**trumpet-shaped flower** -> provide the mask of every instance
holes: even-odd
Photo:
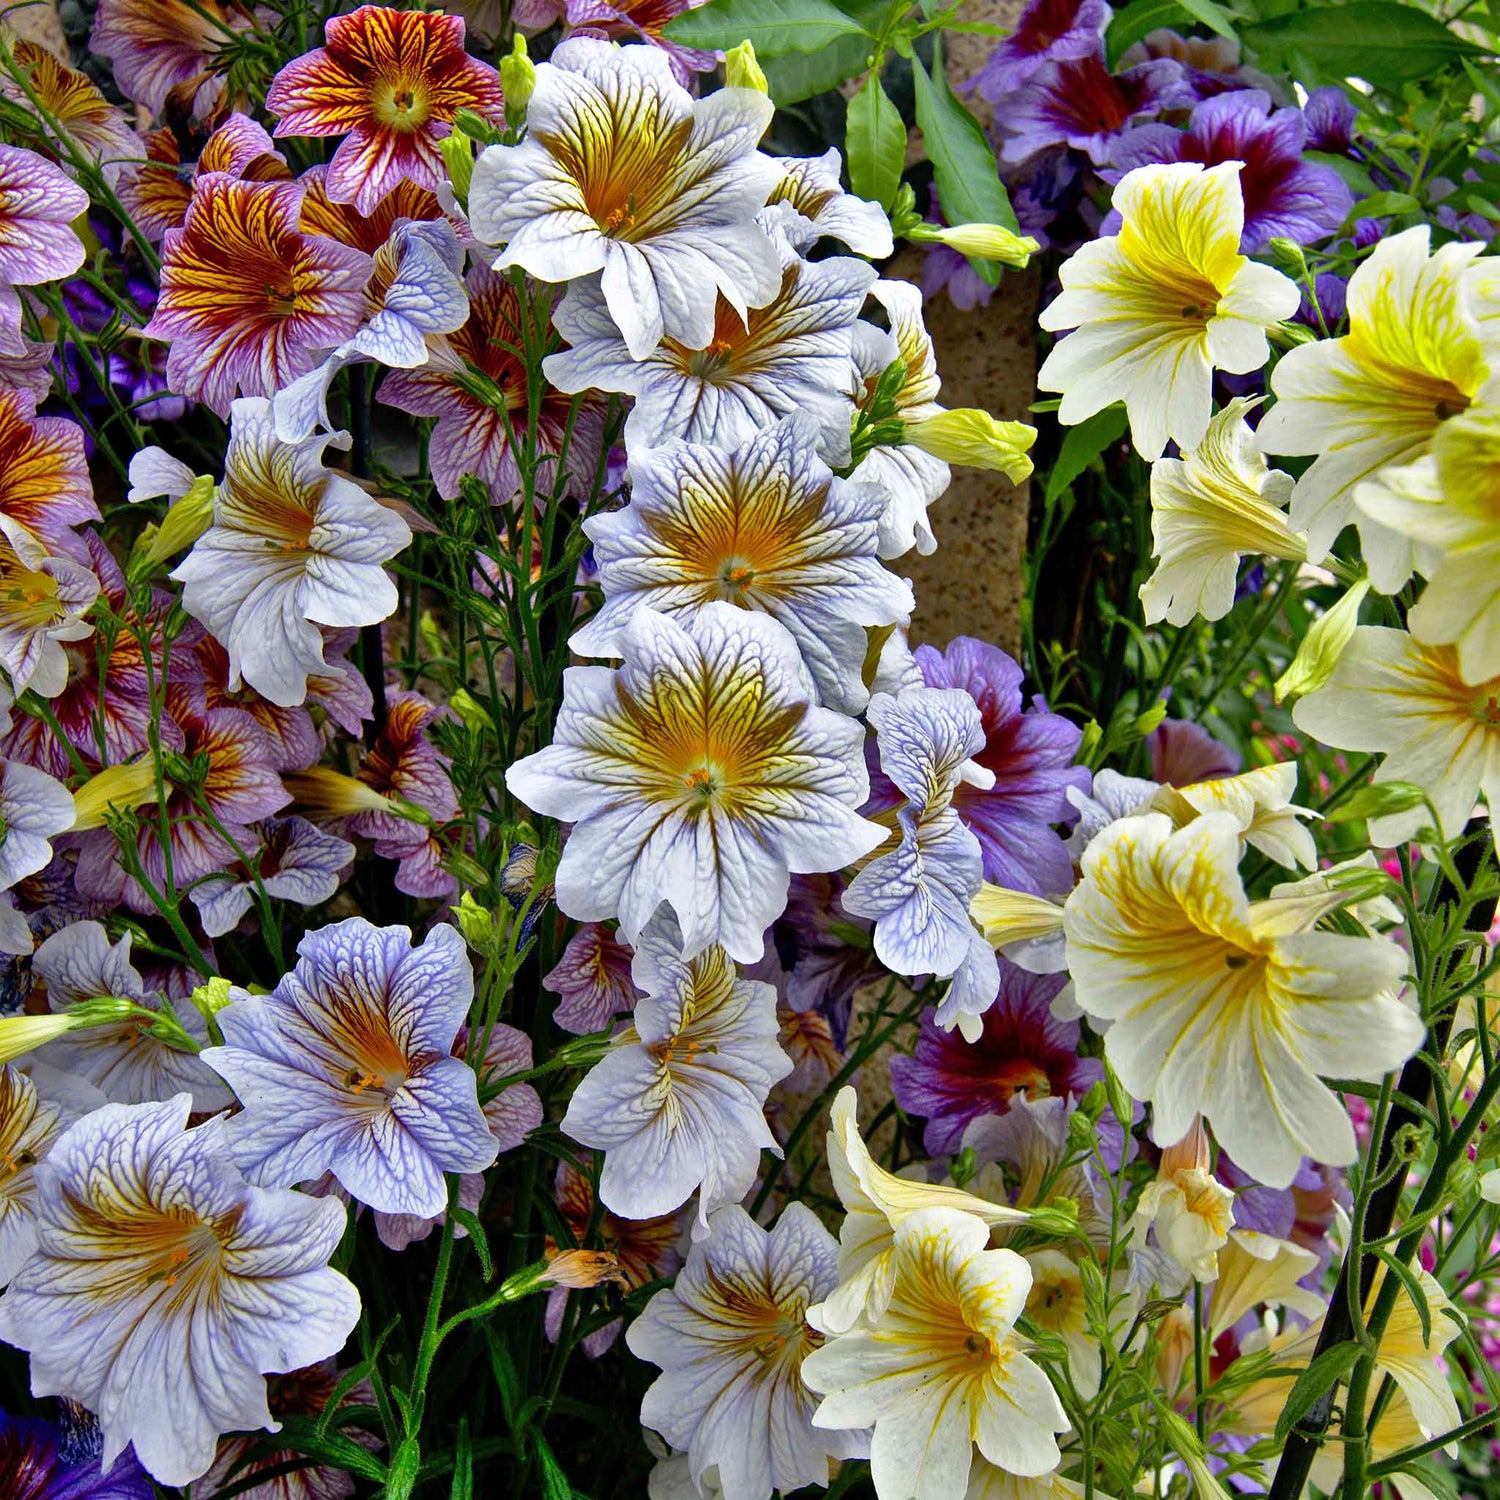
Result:
[[[1239,1166],[1270,1187],[1289,1186],[1305,1155],[1341,1166],[1355,1158],[1354,1130],[1340,1102],[1318,1077],[1377,1078],[1409,1057],[1424,1036],[1422,1023],[1395,993],[1407,963],[1401,949],[1383,939],[1302,930],[1296,903],[1249,905],[1238,875],[1239,828],[1233,815],[1204,813],[1179,831],[1159,812],[1120,820],[1097,834],[1082,857],[1083,878],[1064,908],[1068,963],[1079,1005],[1090,1017],[1109,1022],[1105,1053],[1132,1097],[1152,1103],[1158,1139],[1181,1140],[1201,1112]]]
[[[325,45],[286,63],[266,93],[266,108],[279,117],[275,136],[344,136],[329,165],[326,184],[331,200],[350,203],[366,216],[403,180],[431,190],[445,179],[439,148],[460,108],[497,121],[503,116],[498,73],[464,51],[465,25],[462,17],[371,4],[325,22]]]
[[[341,886],[340,875],[352,865],[356,847],[298,816],[272,820],[260,826],[253,871],[239,866],[206,879],[190,892],[206,935],[216,938],[232,931],[253,906],[258,884],[268,897],[313,907],[331,899]]]
[[[1244,415],[1254,402],[1238,398],[1213,417],[1201,442],[1179,458],[1158,458],[1151,471],[1152,536],[1158,567],[1140,591],[1146,623],[1188,624],[1196,615],[1214,621],[1226,615],[1235,602],[1238,565],[1243,556],[1306,560],[1306,539],[1292,532],[1284,511],[1295,481],[1288,474],[1268,467]]]
[[[368,255],[326,237],[301,233],[297,225],[304,189],[298,182],[243,182],[215,172],[199,179],[182,228],[169,230],[164,237],[161,294],[144,335],[168,342],[167,380],[171,391],[201,401],[226,418],[236,393],[267,398],[313,367],[321,353],[355,335],[364,314],[364,289],[372,268]]]
[[[1214,1281],[1218,1275],[1218,1251],[1226,1244],[1235,1221],[1233,1209],[1234,1194],[1211,1174],[1208,1138],[1200,1121],[1195,1123],[1183,1140],[1167,1147],[1162,1154],[1156,1178],[1147,1184],[1137,1204],[1134,1223],[1140,1240],[1153,1227],[1160,1247],[1199,1282]]]
[[[162,111],[170,95],[191,85],[186,102],[193,108],[205,108],[222,91],[222,73],[239,35],[254,26],[253,14],[221,0],[101,0],[89,45],[91,51],[111,60],[115,82],[123,93],[155,115]]]
[[[631,1352],[663,1369],[641,1404],[641,1424],[688,1454],[691,1477],[700,1487],[707,1470],[716,1469],[724,1500],[770,1500],[773,1493],[827,1485],[830,1460],[864,1455],[862,1434],[815,1428],[811,1419],[818,1402],[801,1381],[804,1359],[824,1343],[821,1334],[807,1323],[806,1312],[832,1289],[837,1279],[835,1242],[810,1209],[794,1201],[768,1233],[737,1205],[721,1206],[710,1215],[708,1236],[694,1246],[673,1287],[656,1294],[626,1333]]]
[[[1148,461],[1159,458],[1169,438],[1188,451],[1202,443],[1212,414],[1212,379],[1215,369],[1237,374],[1260,370],[1270,354],[1265,330],[1295,313],[1300,300],[1296,285],[1280,272],[1248,260],[1239,250],[1244,214],[1237,162],[1204,169],[1198,162],[1142,167],[1126,175],[1114,190],[1114,204],[1122,216],[1121,232],[1086,244],[1061,268],[1062,293],[1040,314],[1041,327],[1054,331],[1073,329],[1050,353],[1038,376],[1040,388],[1063,392],[1059,415],[1063,423],[1078,423],[1118,400],[1125,402],[1135,447]]]
[[[84,567],[64,556],[53,556],[22,528],[12,527],[14,543],[0,538],[0,667],[4,668],[12,698],[30,688],[44,698],[57,697],[68,684],[69,660],[64,643],[88,639],[95,627],[84,617],[99,594],[98,580]]]
[[[1026,1303],[1027,1316],[1039,1330],[1060,1340],[1066,1350],[1069,1375],[1079,1395],[1091,1400],[1098,1392],[1102,1370],[1102,1349],[1099,1341],[1090,1330],[1087,1295],[1079,1262],[1059,1249],[1030,1250],[1024,1255],[1032,1274],[1032,1287]],[[1127,1326],[1131,1318],[1127,1309],[1124,1320]]]
[[[1358,627],[1327,684],[1298,701],[1292,714],[1298,727],[1334,748],[1384,753],[1374,782],[1411,782],[1425,789],[1441,822],[1443,838],[1459,835],[1481,795],[1489,805],[1493,822],[1500,807],[1500,677],[1472,685],[1464,682],[1453,646],[1426,647],[1408,633],[1384,627]],[[1393,847],[1431,823],[1431,814],[1423,807],[1370,819],[1370,838],[1379,847]]]
[[[795,414],[761,431],[731,452],[690,444],[674,444],[632,455],[630,505],[585,521],[605,597],[603,607],[571,640],[576,653],[594,656],[614,655],[629,615],[641,604],[682,620],[711,599],[771,615],[792,633],[825,706],[853,714],[869,700],[861,675],[868,644],[865,626],[893,625],[908,615],[914,604],[909,587],[882,567],[877,555],[878,520],[886,502],[878,489],[839,480],[817,456],[818,425],[809,415]]]
[[[49,553],[72,556],[83,562],[88,557],[71,528],[101,519],[93,494],[81,428],[66,419],[36,416],[36,397],[24,390],[0,394],[0,531],[29,563],[28,539],[39,540]]]
[[[204,1059],[231,1084],[245,1109],[230,1121],[229,1143],[251,1180],[277,1186],[298,1184],[331,1172],[351,1196],[380,1212],[429,1216],[442,1213],[448,1199],[443,1173],[480,1172],[494,1161],[500,1147],[478,1103],[476,1073],[451,1050],[473,997],[473,976],[461,935],[453,927],[437,926],[416,946],[407,927],[375,927],[358,916],[306,934],[299,946],[297,966],[266,997],[237,992],[235,1002],[218,1014],[226,1045],[205,1050]]]
[[[754,219],[781,175],[773,161],[755,149],[774,112],[769,97],[750,89],[727,88],[697,101],[674,79],[667,56],[649,47],[622,48],[593,38],[564,41],[538,69],[522,145],[489,147],[475,164],[469,203],[473,232],[483,243],[504,246],[495,269],[519,266],[542,280],[561,282],[601,273],[602,296],[632,358],[643,359],[666,336],[691,349],[705,349],[715,337],[716,301],[721,295],[739,316],[773,298],[781,277],[775,247]]]
[[[9,889],[23,879],[44,869],[52,859],[51,839],[71,828],[74,821],[73,797],[58,781],[41,771],[20,762],[0,759],[0,891]]]
[[[273,703],[289,707],[305,700],[308,675],[326,672],[320,625],[353,627],[378,623],[395,611],[398,594],[383,565],[411,542],[411,532],[401,516],[378,503],[353,481],[326,468],[321,458],[328,439],[319,435],[294,445],[278,441],[271,402],[257,397],[235,401],[224,479],[214,499],[214,522],[171,576],[184,583],[183,606],[204,624],[229,652],[230,689],[238,689],[242,677]]]
[[[1364,555],[1377,588],[1395,594],[1410,575],[1416,553],[1413,539],[1384,526],[1355,506],[1356,487],[1390,465],[1412,463],[1426,453],[1443,422],[1468,408],[1500,354],[1500,328],[1479,322],[1477,301],[1468,284],[1481,244],[1450,243],[1429,254],[1429,227],[1418,226],[1381,241],[1348,282],[1348,334],[1293,348],[1278,364],[1270,382],[1278,400],[1259,425],[1258,440],[1264,452],[1319,455],[1297,484],[1291,500],[1291,525],[1306,534],[1313,559],[1322,557],[1346,523],[1358,523]]]
[[[639,936],[632,965],[633,982],[643,995],[615,1047],[577,1086],[561,1127],[580,1143],[606,1152],[599,1193],[604,1205],[621,1216],[642,1220],[672,1211],[700,1189],[699,1224],[720,1204],[737,1202],[753,1184],[762,1148],[777,1149],[762,1112],[770,1089],[793,1065],[778,1047],[775,990],[768,984],[739,978],[726,952],[716,944],[684,956],[679,924],[669,911],[660,911]]]
[[[1010,35],[997,44],[969,85],[990,103],[998,103],[1019,88],[1050,61],[1085,59],[1098,54],[1113,13],[1105,0],[1031,0],[1021,12]]]
[[[986,1459],[1011,1473],[1040,1476],[1061,1461],[1055,1434],[1067,1430],[1068,1421],[1044,1371],[1027,1356],[1028,1343],[1014,1329],[1033,1287],[1030,1265],[1012,1250],[987,1250],[989,1228],[980,1218],[949,1208],[926,1208],[906,1219],[893,1234],[891,1298],[883,1314],[833,1338],[803,1360],[803,1381],[824,1397],[813,1418],[815,1427],[854,1429],[873,1425],[870,1454],[872,1477],[879,1492],[922,1500],[949,1500],[967,1490],[975,1445]],[[812,1310],[810,1322],[822,1327],[819,1309]]]
[[[631,976],[631,951],[619,943],[611,929],[600,923],[584,923],[569,941],[558,964],[542,979],[543,986],[560,998],[552,1019],[564,1030],[581,1035],[606,1029],[617,1014],[632,1011],[638,998]]]
[[[1232,1228],[1218,1256],[1218,1280],[1214,1285],[1207,1333],[1212,1343],[1257,1307],[1286,1308],[1306,1318],[1318,1317],[1326,1304],[1319,1292],[1301,1284],[1319,1267],[1316,1253],[1289,1240],[1242,1228]]]
[[[783,175],[768,197],[769,204],[785,204],[799,222],[791,235],[801,249],[824,237],[840,240],[857,254],[878,261],[888,258],[894,249],[890,223],[880,206],[843,190],[841,183],[842,160],[837,147],[832,147],[821,157],[778,159]]]
[[[674,439],[734,449],[780,417],[800,410],[816,417],[822,430],[820,455],[833,465],[847,462],[853,407],[850,364],[859,311],[876,276],[869,264],[845,256],[805,262],[782,239],[779,287],[746,314],[724,297],[717,302],[711,328],[697,337],[668,337],[639,357],[630,349],[600,286],[591,280],[574,284],[555,313],[556,328],[572,347],[544,361],[546,377],[563,391],[607,390],[635,397],[624,435],[632,451]]]
[[[223,1432],[277,1427],[267,1406],[265,1373],[294,1370],[337,1353],[359,1319],[359,1299],[354,1287],[328,1264],[344,1233],[345,1213],[338,1201],[250,1187],[231,1163],[222,1117],[187,1130],[191,1101],[183,1094],[165,1103],[103,1107],[71,1126],[37,1169],[38,1248],[0,1299],[0,1337],[31,1354],[31,1390],[80,1402],[98,1415],[107,1469],[130,1442],[144,1467],[163,1485],[186,1485],[208,1469]]]
[[[1150,796],[1150,807],[1168,813],[1179,826],[1206,812],[1223,812],[1235,817],[1242,841],[1285,867],[1313,870],[1317,864],[1316,841],[1299,820],[1313,815],[1312,810],[1293,805],[1298,776],[1297,762],[1291,761],[1260,767],[1237,776],[1216,778],[1179,787],[1160,787]]]
[[[558,905],[580,921],[618,917],[622,935],[632,946],[661,901],[671,903],[682,926],[688,957],[716,942],[743,963],[761,958],[764,931],[785,907],[790,874],[836,870],[870,852],[885,832],[855,813],[869,791],[859,724],[810,703],[795,640],[770,617],[717,602],[706,603],[686,627],[645,607],[638,609],[621,635],[622,668],[569,668],[553,745],[510,766],[505,780],[513,795],[537,812],[573,823],[556,875]]]

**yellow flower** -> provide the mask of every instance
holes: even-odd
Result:
[[[73,832],[103,828],[109,812],[131,810],[156,800],[157,792],[156,769],[150,757],[132,763],[107,767],[94,774],[73,793],[75,810]]]
[[[1218,1279],[1218,1251],[1226,1245],[1234,1222],[1233,1193],[1214,1178],[1210,1170],[1209,1141],[1200,1119],[1180,1142],[1163,1149],[1156,1179],[1146,1185],[1135,1211],[1136,1234],[1143,1240],[1147,1230],[1154,1226],[1161,1249],[1200,1282],[1209,1282]]]
[[[1041,248],[1037,240],[1029,236],[1021,236],[1001,225],[975,222],[952,226],[938,226],[919,221],[904,236],[914,243],[941,243],[970,258],[996,261],[1015,269],[1025,268],[1029,258]]]
[[[1150,807],[1168,814],[1179,827],[1208,812],[1230,813],[1237,821],[1241,840],[1284,867],[1316,868],[1317,860],[1316,842],[1298,819],[1314,816],[1311,810],[1292,804],[1299,776],[1296,762],[1280,762],[1234,776],[1174,787],[1164,786],[1152,797]]]
[[[1208,1333],[1211,1342],[1239,1322],[1246,1313],[1259,1306],[1287,1307],[1307,1318],[1320,1316],[1324,1308],[1324,1299],[1299,1283],[1317,1266],[1317,1255],[1290,1241],[1250,1230],[1232,1229],[1218,1259],[1219,1277],[1215,1287]]]
[[[1077,423],[1119,400],[1125,403],[1136,448],[1148,461],[1159,458],[1169,437],[1185,450],[1197,448],[1209,428],[1213,371],[1244,373],[1260,369],[1270,355],[1265,330],[1294,314],[1300,301],[1297,288],[1286,276],[1239,253],[1244,216],[1237,161],[1205,169],[1198,163],[1151,164],[1125,174],[1112,199],[1123,220],[1119,236],[1105,236],[1082,247],[1060,270],[1063,292],[1040,314],[1041,327],[1054,331],[1075,330],[1055,346],[1038,375],[1040,388],[1064,392],[1058,414],[1065,424]]]

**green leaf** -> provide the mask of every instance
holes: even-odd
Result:
[[[926,153],[933,166],[944,215],[950,224],[995,223],[1019,233],[1019,226],[1007,194],[1000,181],[995,157],[979,123],[954,97],[945,77],[940,41],[935,45],[931,75],[918,58],[913,59],[916,122],[922,131]],[[974,261],[975,269],[990,286],[999,283],[999,266],[993,261]]]
[[[1129,422],[1124,404],[1115,403],[1067,430],[1054,463],[1047,477],[1044,489],[1044,499],[1049,504],[1059,498],[1102,453],[1125,434]]]
[[[1368,168],[1362,164],[1332,153],[1308,150],[1303,153],[1304,160],[1327,167],[1338,175],[1357,197],[1364,197],[1374,193],[1376,189]]]
[[[750,40],[759,58],[777,58],[793,54],[813,53],[844,36],[869,37],[863,25],[827,0],[711,0],[706,4],[679,14],[664,27],[664,35],[681,44],[704,49],[725,49]]]
[[[1420,211],[1420,204],[1411,195],[1397,191],[1380,191],[1371,194],[1355,204],[1346,218],[1346,228],[1360,219],[1402,216]]]
[[[470,1211],[455,1205],[451,1210],[452,1218],[467,1231],[472,1244],[480,1260],[483,1279],[488,1282],[494,1278],[494,1265],[486,1234],[477,1216]]]
[[[1299,57],[1324,78],[1337,80],[1355,76],[1391,91],[1483,54],[1483,49],[1462,38],[1428,12],[1389,0],[1352,0],[1349,4],[1316,6],[1241,28],[1240,36],[1262,67],[1274,69]]]
[[[365,1448],[339,1432],[320,1432],[315,1421],[310,1417],[288,1415],[281,1418],[282,1426],[277,1442],[281,1448],[317,1459],[321,1463],[335,1466],[376,1483],[385,1483],[387,1476],[386,1465]]]
[[[473,1475],[473,1452],[466,1418],[460,1418],[453,1462],[453,1476],[449,1500],[474,1500]]]
[[[1151,32],[1161,28],[1184,30],[1192,25],[1193,15],[1179,0],[1134,0],[1116,12],[1106,34],[1106,53],[1109,66],[1113,68],[1126,50]]]
[[[1295,1424],[1305,1416],[1322,1396],[1329,1392],[1352,1371],[1362,1352],[1362,1346],[1355,1340],[1337,1344],[1322,1352],[1298,1375],[1287,1396],[1275,1428],[1275,1443],[1279,1446],[1285,1442]]]
[[[573,1490],[564,1472],[540,1430],[536,1428],[533,1432],[533,1441],[541,1476],[542,1500],[573,1500]]]
[[[1384,1248],[1372,1248],[1369,1252],[1376,1255],[1389,1271],[1397,1277],[1417,1312],[1424,1346],[1430,1344],[1432,1336],[1431,1315],[1425,1294],[1414,1272]]]
[[[889,211],[900,183],[905,157],[906,133],[898,111],[885,92],[878,74],[873,71],[849,104],[847,115],[846,151],[851,189],[857,196],[877,202],[884,209]]]
[[[864,34],[840,37],[821,50],[808,54],[792,54],[777,58],[757,57],[766,76],[772,100],[781,108],[792,105],[837,88],[847,80],[856,76],[869,66],[871,42]]]

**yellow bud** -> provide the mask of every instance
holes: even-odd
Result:
[[[991,260],[1016,269],[1025,268],[1030,256],[1040,249],[1039,243],[1032,237],[1019,235],[1001,225],[980,223],[946,226],[918,223],[905,236],[914,242],[941,243],[968,257],[978,260]]]
[[[231,1003],[230,991],[232,987],[229,980],[217,976],[209,979],[191,992],[190,1000],[194,1007],[206,1017],[214,1015]]]
[[[504,948],[503,936],[497,924],[495,912],[477,903],[470,891],[464,891],[454,910],[456,922],[465,940],[471,948],[482,956],[495,958]]]
[[[998,948],[1022,941],[1050,936],[1062,931],[1064,908],[1044,898],[1008,889],[985,882],[971,902],[970,913],[988,943]]]
[[[500,60],[499,70],[507,120],[517,124],[523,119],[535,88],[537,76],[534,64],[530,61],[524,36],[518,32],[514,35],[512,52]]]
[[[65,1012],[60,1014],[32,1015],[24,1014],[0,1018],[0,1062],[6,1062],[29,1052],[62,1035],[74,1027],[74,1018]]]
[[[457,202],[466,208],[474,164],[473,143],[470,137],[456,127],[439,144],[440,154]]]
[[[1274,699],[1279,704],[1289,696],[1305,695],[1324,685],[1330,678],[1358,623],[1359,609],[1371,586],[1369,578],[1361,578],[1325,613],[1314,622],[1305,635],[1291,664],[1274,685]]]
[[[494,731],[494,724],[492,720],[475,698],[465,688],[458,688],[450,695],[449,705],[468,729],[480,733]]]
[[[1024,423],[999,421],[985,411],[967,408],[939,412],[933,416],[905,423],[905,441],[949,463],[1005,473],[1015,484],[1029,477],[1033,469],[1028,453],[1036,438],[1036,429]]]
[[[198,476],[189,490],[173,504],[149,543],[145,555],[152,564],[158,564],[190,546],[212,525],[215,484],[209,476]]]
[[[544,1279],[552,1285],[573,1289],[587,1289],[609,1282],[625,1284],[626,1278],[617,1258],[612,1252],[600,1250],[575,1249],[559,1252],[547,1262]]]
[[[155,800],[157,792],[156,770],[150,757],[128,764],[110,766],[99,771],[73,793],[75,809],[74,832],[104,827],[108,812],[132,810]]]
[[[769,88],[767,78],[758,63],[752,43],[746,40],[725,52],[726,86],[747,88],[769,96]]]
[[[325,816],[348,816],[368,811],[404,816],[401,805],[361,781],[325,767],[314,767],[305,771],[283,773],[283,784],[301,808]]]

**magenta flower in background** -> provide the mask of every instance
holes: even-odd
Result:
[[[21,330],[21,306],[15,285],[34,285],[71,276],[83,263],[86,249],[71,225],[89,206],[88,194],[57,167],[34,152],[18,147],[0,144],[0,352],[15,358],[27,353]]]
[[[613,929],[602,923],[584,923],[570,939],[557,965],[542,980],[544,987],[560,998],[552,1019],[563,1029],[579,1036],[606,1029],[617,1014],[632,1011],[639,996],[631,980],[632,951],[619,941]]]
[[[1242,760],[1236,751],[1220,742],[1198,724],[1183,719],[1165,719],[1148,737],[1147,744],[1151,759],[1151,777],[1156,782],[1176,786],[1188,786],[1204,781],[1233,776],[1241,770]]]
[[[687,47],[668,38],[664,33],[665,26],[676,16],[701,4],[702,0],[587,0],[567,0],[566,21],[570,34],[622,40],[639,39],[665,52],[676,80],[686,88],[692,88],[694,74],[712,71],[719,63],[716,51]]]
[[[1048,62],[1075,60],[1103,55],[1103,38],[1114,13],[1106,0],[1030,0],[1018,19],[1012,33],[995,47],[981,69],[968,84],[990,103],[999,103],[1026,83]]]
[[[157,1490],[129,1448],[114,1462],[107,1476],[101,1471],[102,1440],[92,1418],[81,1412],[73,1425],[66,1429],[41,1419],[17,1417],[0,1411],[0,1493],[12,1500],[155,1500]]]
[[[972,1043],[936,1024],[932,1009],[924,1012],[913,1056],[892,1056],[889,1071],[896,1101],[905,1113],[925,1118],[924,1146],[933,1157],[956,1153],[968,1123],[986,1114],[1005,1114],[1017,1093],[1034,1100],[1049,1097],[1080,1096],[1104,1074],[1099,1060],[1077,1056],[1080,1032],[1077,1021],[1059,1021],[1051,1015],[1050,1004],[1065,982],[1065,975],[1032,975],[1001,958],[999,996],[982,1017],[983,1033]]]
[[[962,782],[954,792],[953,805],[982,846],[984,879],[1008,888],[1039,894],[1055,894],[1072,888],[1072,864],[1060,836],[1049,825],[1073,816],[1066,789],[1089,790],[1088,770],[1072,765],[1082,732],[1066,719],[1036,706],[1022,710],[1022,669],[999,648],[970,637],[959,637],[941,654],[930,646],[919,646],[913,654],[928,687],[962,688],[978,703],[987,743],[973,758],[996,776],[994,788],[986,791]]]

